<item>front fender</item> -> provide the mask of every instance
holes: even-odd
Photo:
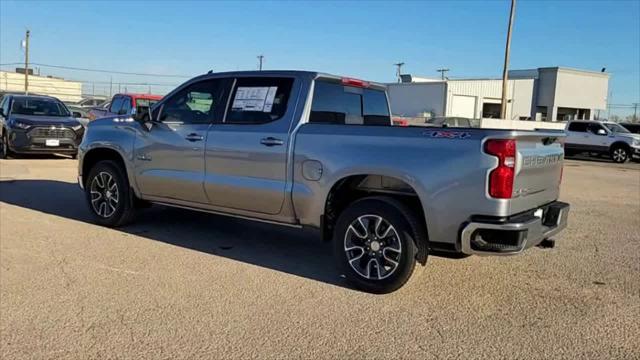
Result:
[[[82,171],[84,162],[88,154],[98,149],[106,149],[114,151],[118,154],[124,163],[129,183],[138,197],[140,195],[136,185],[135,178],[134,146],[137,132],[140,131],[138,123],[132,121],[128,122],[123,122],[116,119],[106,118],[90,122],[78,151],[78,170],[79,176],[83,176]]]

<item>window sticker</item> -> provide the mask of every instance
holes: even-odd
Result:
[[[277,87],[238,87],[236,93],[232,106],[232,111],[256,111],[271,112],[277,90]]]

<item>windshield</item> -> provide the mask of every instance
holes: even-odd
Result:
[[[69,112],[65,106],[61,102],[51,99],[29,98],[15,98],[13,102],[11,113],[14,114],[40,116],[53,116],[66,117],[70,116]]]
[[[604,125],[611,131],[615,133],[630,133],[629,131],[620,125],[613,123],[605,123]]]

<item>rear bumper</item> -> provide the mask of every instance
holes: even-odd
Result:
[[[537,245],[545,239],[549,238],[564,229],[567,225],[567,221],[570,208],[569,204],[557,201],[539,208],[505,219],[471,221],[464,226],[461,233],[461,249],[464,254],[475,255],[516,255],[529,248]]]

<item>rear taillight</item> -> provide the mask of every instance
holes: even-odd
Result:
[[[485,153],[498,157],[498,167],[491,171],[489,178],[488,192],[491,197],[495,198],[508,199],[512,198],[515,173],[516,141],[511,139],[492,139],[485,142]]]

